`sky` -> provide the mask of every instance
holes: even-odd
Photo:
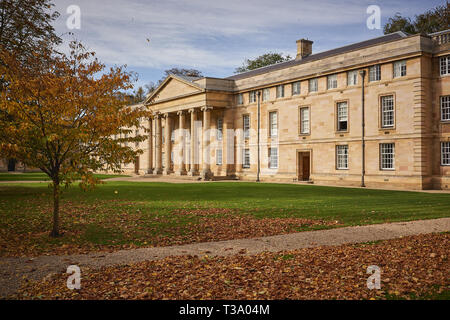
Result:
[[[382,28],[388,18],[398,13],[411,17],[439,5],[445,4],[445,1],[425,0],[400,0],[378,1],[354,0],[307,0],[159,0],[54,0],[55,8],[61,15],[55,23],[56,32],[68,41],[75,38],[97,53],[97,58],[108,66],[127,65],[127,69],[138,74],[137,88],[151,82],[156,82],[163,77],[164,71],[173,67],[194,68],[202,71],[203,75],[220,78],[230,76],[234,73],[235,68],[241,66],[245,59],[253,58],[268,52],[279,52],[295,57],[296,53],[296,40],[304,38],[314,41],[312,53],[316,53],[383,35]],[[371,5],[379,5],[381,16],[381,29],[368,29],[366,22],[370,15],[366,9]],[[72,12],[66,12],[71,5],[78,6],[80,14],[79,29],[69,29],[66,21],[74,22]]]

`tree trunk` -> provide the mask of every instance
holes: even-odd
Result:
[[[53,226],[52,230],[50,234],[51,237],[58,237],[62,234],[60,234],[59,226],[60,228],[59,212],[60,188],[59,181],[53,181],[53,200],[54,204],[53,209]]]

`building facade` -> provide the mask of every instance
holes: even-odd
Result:
[[[149,139],[140,146],[144,151],[137,162],[128,166],[129,171],[154,174],[198,176],[208,180],[214,177],[233,177],[248,180],[277,181],[304,181],[321,184],[360,186],[363,178],[367,187],[394,187],[412,189],[449,189],[450,183],[450,31],[429,35],[409,35],[399,32],[317,54],[312,54],[312,41],[304,39],[297,41],[297,57],[292,60],[221,79],[208,77],[193,78],[171,75],[146,99],[145,104],[153,113],[148,125],[151,130]]]

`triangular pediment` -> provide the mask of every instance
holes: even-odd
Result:
[[[204,92],[203,88],[196,84],[192,82],[173,75],[169,75],[158,87],[146,100],[146,104],[173,99],[193,94]]]

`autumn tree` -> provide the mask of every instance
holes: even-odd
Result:
[[[447,1],[446,5],[438,6],[429,10],[424,13],[417,15],[412,19],[408,17],[403,17],[398,13],[394,15],[394,17],[389,18],[384,27],[384,35],[398,31],[402,31],[410,34],[423,33],[427,34],[446,30],[450,28],[450,5]]]
[[[28,166],[39,168],[51,178],[53,191],[53,225],[51,236],[61,236],[59,212],[61,186],[70,184],[74,181],[80,179],[80,186],[86,188],[100,182],[92,173],[99,170],[121,172],[121,164],[132,162],[143,150],[134,150],[126,145],[130,142],[139,142],[145,140],[146,136],[130,134],[137,128],[145,129],[141,120],[149,115],[143,108],[130,107],[124,92],[132,88],[133,75],[120,66],[106,70],[104,65],[97,60],[94,53],[86,51],[80,43],[72,42],[70,46],[71,53],[67,55],[51,51],[47,51],[27,57],[26,69],[16,57],[4,50],[0,52],[0,57],[8,66],[0,65],[0,71],[8,85],[0,94],[0,110],[11,114],[11,121],[0,121],[0,152],[21,161]]]
[[[239,67],[235,69],[235,73],[240,73],[252,70],[259,68],[277,63],[283,62],[291,60],[291,57],[288,55],[285,56],[281,53],[266,53],[254,59],[246,59],[241,67]]]

